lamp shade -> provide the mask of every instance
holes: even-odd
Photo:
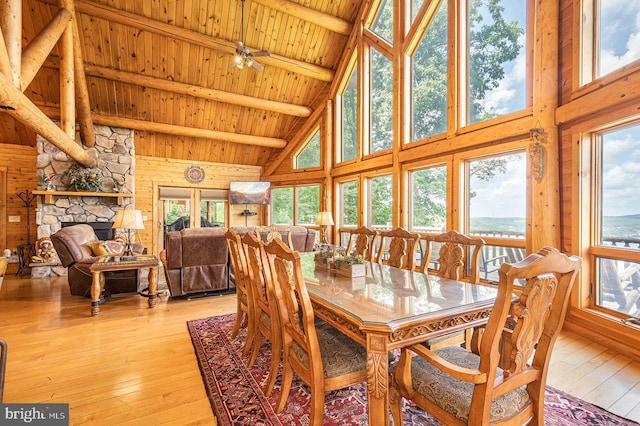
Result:
[[[318,213],[316,224],[319,225],[325,226],[330,225],[334,225],[334,222],[332,217],[332,213],[328,211],[323,211]]]
[[[144,229],[144,223],[143,225],[142,215],[140,210],[130,210],[122,209],[117,211],[116,217],[112,228],[121,229]]]

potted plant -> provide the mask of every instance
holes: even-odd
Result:
[[[65,172],[65,176],[69,179],[69,183],[74,186],[77,191],[87,191],[96,192],[103,189],[102,176],[102,171],[97,168],[82,168],[77,165],[74,165]]]
[[[321,250],[315,253],[314,260],[315,258],[315,264],[317,268],[323,268],[329,269],[334,256],[333,250],[325,249],[327,250]]]
[[[342,255],[334,259],[333,265],[336,272],[340,275],[351,277],[363,277],[366,275],[364,258],[360,255],[352,256],[354,255]]]

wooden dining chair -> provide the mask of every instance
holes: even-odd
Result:
[[[343,388],[366,381],[367,376],[365,348],[355,342],[325,322],[314,322],[314,312],[303,277],[299,253],[290,249],[279,240],[275,240],[264,247],[270,262],[274,286],[280,288],[280,308],[282,315],[284,354],[281,392],[276,408],[277,414],[283,410],[289,395],[294,371],[310,388],[311,398],[310,425],[322,425],[325,400],[325,392]]]
[[[423,273],[427,273],[454,280],[475,283],[480,282],[479,261],[485,242],[482,238],[473,238],[453,230],[439,235],[426,235],[422,238],[426,241],[425,254],[419,269]],[[465,344],[466,349],[470,348],[472,333],[472,329],[453,333],[427,340],[424,344],[432,350],[452,345]],[[438,268],[429,268],[430,259],[434,259]],[[438,246],[438,253],[435,255],[436,245]]]
[[[253,322],[248,326],[253,328],[253,338],[248,366],[252,367],[255,362],[264,338],[270,341],[272,346],[270,367],[264,393],[269,396],[273,390],[280,366],[282,350],[282,336],[277,293],[278,289],[274,288],[270,270],[270,266],[265,254],[263,242],[252,234],[248,232],[242,239],[246,252],[248,268],[248,280],[249,294],[252,298],[253,312]]]
[[[571,290],[581,264],[581,258],[566,256],[554,248],[546,247],[516,264],[503,264],[499,271],[498,294],[477,354],[456,345],[433,351],[420,344],[401,349],[400,361],[392,369],[391,406],[395,424],[402,425],[402,398],[409,399],[442,423],[448,425],[487,425],[505,421],[509,424],[544,424],[544,396],[547,373],[553,347],[564,321]],[[517,298],[514,298],[514,288],[519,280],[524,280],[526,284]]]
[[[366,260],[370,261],[374,259],[376,243],[378,239],[379,233],[375,231],[363,226],[349,232],[349,239],[346,251],[346,253],[351,254],[360,255]]]
[[[397,228],[389,231],[381,231],[379,235],[380,241],[376,260],[377,262],[403,269],[414,270],[415,262],[415,258],[420,241],[421,235],[417,233],[413,233],[401,228]]]
[[[229,249],[229,255],[235,281],[237,304],[235,324],[231,334],[231,338],[235,338],[241,328],[247,327],[247,333],[245,343],[242,353],[245,357],[249,352],[253,338],[253,327],[248,326],[254,318],[253,309],[253,298],[249,295],[250,287],[248,284],[248,268],[245,250],[239,235],[230,227],[225,235]]]

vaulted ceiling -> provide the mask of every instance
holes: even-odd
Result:
[[[358,0],[245,0],[245,44],[251,51],[268,50],[271,56],[253,58],[265,66],[263,70],[245,66],[242,70],[233,66],[236,41],[242,37],[242,0],[178,0],[136,1],[124,0],[75,0],[75,10],[93,123],[132,128],[136,129],[136,152],[141,155],[253,165],[264,165],[288,143],[326,96],[361,5]],[[59,82],[60,50],[55,47],[34,79],[24,92],[46,114],[55,119],[60,106],[60,86]],[[51,21],[59,9],[57,0],[23,0],[23,49]],[[35,142],[34,132],[4,113],[0,115],[0,142],[30,144]]]

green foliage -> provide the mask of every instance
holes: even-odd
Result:
[[[412,202],[412,225],[415,227],[423,227],[434,228],[439,230],[446,226],[447,200],[447,170],[446,166],[441,166],[416,171],[411,174],[412,184],[411,188]]]
[[[392,62],[378,51],[372,48],[370,51],[371,65],[371,93],[370,97],[371,101],[371,117],[370,152],[373,153],[392,148],[393,138],[393,70]]]
[[[315,224],[320,207],[320,189],[319,185],[311,185],[309,186],[304,186],[296,187],[297,197],[297,224]]]
[[[283,224],[292,225],[293,221],[294,191],[293,187],[283,187],[281,188],[272,188],[271,194],[272,200],[272,222],[275,224]]]
[[[350,78],[346,89],[342,96],[342,153],[341,160],[345,161],[356,158],[357,152],[357,133],[358,125],[357,106],[358,98],[357,81],[358,67],[356,66]]]
[[[371,30],[390,43],[393,43],[393,0],[383,0],[373,24],[371,27]]]
[[[392,176],[390,175],[376,177],[371,179],[371,191],[370,195],[371,209],[371,225],[386,226],[392,222],[392,206],[393,202],[392,189]]]
[[[299,169],[311,168],[320,166],[320,133],[318,130],[315,134],[302,150],[297,157],[296,162],[296,168]]]
[[[65,172],[65,176],[69,181],[70,185],[74,186],[76,190],[93,191],[99,191],[103,189],[102,172],[99,168],[83,168],[76,164],[75,164]]]
[[[349,181],[344,183],[341,185],[342,193],[342,208],[343,210],[342,225],[358,225],[358,181]]]

